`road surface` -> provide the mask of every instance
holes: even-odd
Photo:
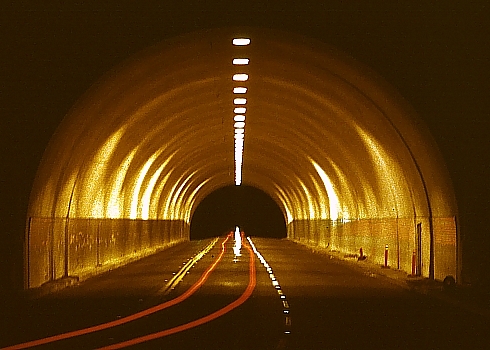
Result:
[[[488,348],[489,328],[488,319],[400,286],[384,276],[368,273],[325,255],[313,253],[305,247],[290,241],[252,237],[250,242],[243,236],[238,257],[235,236],[231,234],[214,242],[210,239],[183,243],[126,266],[87,280],[75,286],[41,298],[13,300],[2,314],[3,325],[0,340],[0,347],[27,348],[35,344],[37,349],[106,349],[113,348],[158,349],[381,349]],[[198,260],[195,256],[207,247],[208,251]],[[176,279],[173,289],[168,283]],[[180,270],[182,279],[177,285]]]

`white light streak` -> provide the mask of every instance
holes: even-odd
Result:
[[[233,248],[235,257],[240,256],[241,256],[240,249],[241,251],[242,243],[241,236],[239,227],[237,225],[234,234],[235,244]]]
[[[246,118],[245,115],[235,115],[234,117],[234,121],[239,122],[244,122]]]
[[[150,206],[151,196],[154,188],[158,179],[166,164],[164,163],[163,163],[152,176],[146,189],[144,192],[141,202],[142,210],[141,217],[144,221],[149,219]]]
[[[313,165],[317,171],[319,175],[322,180],[328,195],[330,210],[330,220],[336,220],[339,218],[339,214],[341,207],[338,197],[332,183],[330,179],[323,169],[315,162],[311,160]]]
[[[236,168],[235,181],[235,185],[239,186],[240,185],[241,185],[242,180],[241,165],[241,161],[240,163],[236,162]]]
[[[247,103],[247,99],[245,98],[235,98],[234,100],[234,104],[237,105],[245,105]]]
[[[106,216],[109,218],[120,218],[122,214],[124,201],[124,193],[122,192],[124,180],[134,156],[138,148],[137,146],[132,152],[128,154],[122,163],[120,164],[116,174],[115,179],[112,183],[112,187]]]
[[[150,168],[153,163],[163,150],[158,150],[149,158],[139,172],[135,186],[134,185],[130,209],[130,219],[136,219],[138,216],[138,209],[142,210],[141,209],[139,201],[139,197],[141,188],[146,175]]]

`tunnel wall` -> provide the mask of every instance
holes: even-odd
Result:
[[[337,251],[343,254],[358,255],[361,247],[368,261],[378,265],[384,265],[385,247],[388,246],[388,266],[401,270],[408,274],[412,274],[412,265],[415,261],[417,273],[425,277],[429,277],[430,251],[429,222],[428,217],[417,217],[415,218],[395,218],[355,220],[347,222],[324,220],[295,220],[289,223],[287,228],[288,238],[301,244],[327,251]],[[441,281],[447,276],[457,277],[456,222],[454,216],[445,218],[433,218],[434,240],[434,278]],[[421,248],[417,249],[417,223],[421,224]],[[419,267],[417,265],[417,253],[421,253]]]
[[[136,258],[140,258],[177,243],[189,239],[190,225],[180,220],[152,220],[73,218],[68,219],[62,218],[30,217],[28,224],[28,230],[26,246],[26,261],[28,276],[26,276],[27,288],[39,287],[45,283],[68,276],[82,279],[128,262]],[[68,252],[68,262],[64,260]],[[69,244],[66,250],[65,241]],[[67,263],[68,271],[64,270]]]
[[[355,253],[362,247],[370,262],[383,263],[385,244],[389,247],[389,264],[410,273],[414,247],[419,261],[418,274],[441,280],[447,273],[457,277],[462,261],[455,253],[457,205],[450,177],[436,143],[414,109],[379,76],[353,59],[322,43],[289,34],[252,29],[244,31],[253,39],[250,47],[233,47],[232,40],[238,33],[227,28],[189,34],[154,47],[109,72],[78,101],[59,126],[43,155],[31,193],[27,218],[60,218],[43,224],[30,219],[26,251],[28,288],[63,275],[79,274],[99,264],[150,249],[144,243],[132,249],[136,231],[145,237],[147,228],[138,228],[138,220],[180,220],[188,223],[197,204],[216,189],[234,183],[236,158],[243,159],[243,184],[260,188],[278,203],[289,226],[289,236],[306,244]],[[88,218],[120,222],[108,231],[127,235],[127,245],[102,251],[95,235],[106,230],[106,224],[90,224],[90,229],[79,229]],[[247,142],[239,157],[232,151],[238,135],[234,122],[235,96],[246,96]],[[247,95],[235,93],[234,74],[251,74],[243,84]],[[68,247],[69,257],[55,252],[63,249],[65,226],[73,241],[87,241]],[[232,59],[244,55],[250,58],[250,66],[234,65]],[[68,259],[69,267],[63,270],[58,267]],[[416,244],[419,227],[422,233]]]

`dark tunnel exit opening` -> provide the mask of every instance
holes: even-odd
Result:
[[[193,240],[218,236],[233,230],[237,224],[246,235],[273,238],[286,238],[287,234],[285,219],[280,209],[273,199],[264,192],[254,187],[245,185],[239,186],[233,186],[222,187],[208,195],[198,206],[191,219],[190,232],[190,239]]]

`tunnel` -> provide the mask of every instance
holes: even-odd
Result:
[[[355,253],[361,248],[372,263],[383,264],[386,252],[389,266],[409,273],[415,269],[416,275],[441,280],[450,275],[459,281],[461,267],[456,200],[450,177],[436,143],[413,108],[375,72],[338,50],[318,41],[286,32],[253,28],[223,28],[186,34],[149,48],[105,74],[72,108],[51,139],[39,166],[31,193],[26,221],[24,288],[35,288],[63,277],[85,278],[190,239],[191,220],[199,205],[208,195],[227,186],[249,186],[266,193],[279,209],[286,227],[287,239],[318,249]]]
[[[244,185],[238,186],[234,185],[230,185],[219,189],[210,194],[202,201],[198,205],[191,219],[190,228],[190,239],[192,240],[213,237],[221,234],[225,234],[235,230],[237,226],[249,236],[255,236],[271,238],[287,238],[287,233],[286,224],[282,213],[279,206],[264,192],[251,186]]]

